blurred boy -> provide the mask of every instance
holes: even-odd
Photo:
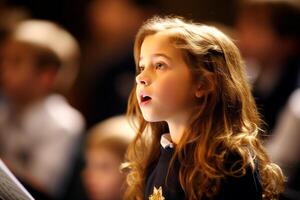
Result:
[[[76,67],[73,62],[78,60],[79,51],[76,42],[71,35],[60,27],[50,22],[33,20],[29,20],[21,23],[3,45],[1,55],[0,78],[2,82],[1,86],[5,97],[5,103],[0,106],[0,156],[17,176],[23,181],[35,190],[49,195],[52,197],[58,197],[60,193],[70,165],[73,152],[76,143],[84,127],[84,121],[82,115],[68,104],[67,100],[62,96],[53,92],[56,91],[66,91],[69,87],[74,77],[73,71],[76,71]],[[70,72],[67,74],[61,74],[66,71]]]

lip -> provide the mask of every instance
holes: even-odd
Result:
[[[146,93],[141,92],[140,94],[139,92],[139,96],[138,101],[140,106],[144,106],[150,103],[152,99],[152,97],[151,96],[146,94]],[[146,99],[147,100],[143,99],[146,97],[150,97]]]
[[[151,99],[148,100],[144,101],[143,101],[139,103],[141,106],[144,106],[150,103]]]

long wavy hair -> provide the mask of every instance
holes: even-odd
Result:
[[[177,159],[180,163],[179,178],[180,183],[188,200],[211,198],[218,193],[222,179],[228,176],[244,176],[247,168],[259,168],[263,190],[263,199],[276,199],[283,189],[284,179],[280,168],[270,161],[258,137],[260,122],[260,118],[248,84],[245,77],[244,66],[239,50],[227,36],[213,27],[191,22],[179,17],[161,17],[155,16],[144,23],[137,33],[134,46],[134,56],[138,74],[138,65],[141,47],[145,37],[162,31],[166,31],[174,47],[180,49],[195,81],[200,82],[203,89],[207,91],[205,95],[198,99],[197,106],[193,111],[189,124],[176,148],[171,164]],[[128,186],[124,200],[142,200],[144,196],[145,181],[150,165],[158,159],[160,150],[159,142],[161,135],[169,131],[167,122],[148,122],[144,120],[138,104],[135,90],[136,84],[131,93],[128,104],[128,115],[137,129],[137,136],[129,146],[126,157],[129,170],[127,177]],[[230,167],[225,163],[228,159],[229,152],[237,154],[240,159]]]

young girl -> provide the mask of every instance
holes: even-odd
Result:
[[[146,22],[140,29],[135,39],[134,53],[137,69],[136,84],[129,100],[128,115],[138,119],[138,135],[128,149],[127,156],[130,171],[127,178],[128,186],[125,199],[145,200],[208,199],[220,200],[263,199],[276,199],[283,188],[283,176],[279,167],[270,161],[257,137],[259,130],[258,126],[260,121],[254,101],[245,78],[241,56],[237,48],[229,38],[215,28],[186,21],[180,18],[172,17],[161,18],[155,17]]]

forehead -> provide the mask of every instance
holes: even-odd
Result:
[[[1,51],[2,56],[16,56],[24,58],[27,57],[32,57],[34,54],[33,48],[28,44],[12,40],[7,40],[3,45]]]
[[[96,146],[92,146],[85,149],[85,155],[88,156],[92,157],[97,158],[100,160],[104,160],[109,161],[114,160],[119,161],[122,156],[121,156],[115,151],[114,150],[107,147]]]
[[[164,54],[172,58],[182,58],[182,53],[180,49],[176,48],[172,42],[170,34],[166,32],[158,32],[158,33],[151,35],[146,36],[143,41],[141,46],[140,57],[145,58],[143,57],[151,56],[155,54]]]

